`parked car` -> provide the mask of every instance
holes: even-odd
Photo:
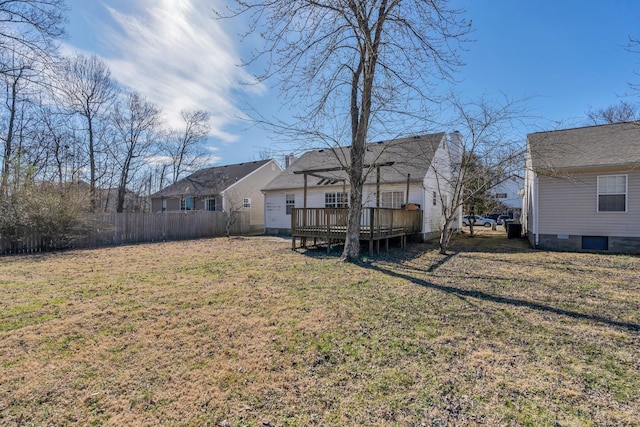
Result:
[[[495,221],[497,221],[497,220],[500,215],[501,214],[494,213],[491,213],[483,215],[484,218],[491,219]]]
[[[504,225],[505,223],[505,221],[511,221],[514,219],[510,216],[508,215],[500,215],[497,219],[496,221],[498,225]]]
[[[474,226],[479,226],[492,227],[496,225],[496,221],[477,215],[475,217]],[[463,216],[462,221],[464,226],[469,226],[470,224],[470,216],[467,215]]]

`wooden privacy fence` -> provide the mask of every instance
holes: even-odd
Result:
[[[81,236],[77,236],[69,242],[68,247],[77,248],[84,248],[169,240],[178,240],[224,236],[226,232],[227,217],[224,212],[198,211],[189,211],[185,212],[88,214],[86,232]],[[10,239],[0,235],[0,255],[9,254],[39,252],[50,248],[36,229],[23,229],[18,232],[19,238]],[[248,212],[235,212],[236,220],[230,229],[230,234],[236,235],[250,233],[250,220]]]

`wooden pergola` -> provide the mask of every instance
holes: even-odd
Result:
[[[343,193],[346,193],[346,179],[322,174],[346,170],[346,167],[331,167],[297,171],[293,174],[302,174],[304,178],[303,208],[293,208],[291,220],[292,249],[296,249],[296,239],[300,238],[302,247],[306,247],[308,238],[313,238],[315,246],[319,238],[327,242],[328,253],[333,242],[346,241],[348,214],[348,208],[307,208],[308,180],[309,176],[320,178],[319,185],[332,185],[342,181],[343,187]],[[387,251],[389,239],[397,237],[401,238],[401,247],[405,246],[408,235],[419,233],[422,228],[422,212],[418,210],[380,208],[380,171],[382,167],[392,166],[395,162],[386,162],[362,166],[365,168],[376,168],[376,208],[363,208],[360,224],[360,240],[369,241],[369,254],[373,253],[375,246],[379,253],[380,241],[384,240]],[[410,173],[407,177],[406,202],[404,206],[408,206],[410,183]]]

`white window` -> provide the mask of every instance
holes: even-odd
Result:
[[[209,211],[216,211],[216,199],[214,198],[209,198],[207,199],[206,200],[206,210]]]
[[[507,193],[496,193],[495,196],[496,199],[506,199],[507,197]]]
[[[626,212],[627,186],[627,175],[610,175],[608,176],[598,176],[597,179],[598,212]]]
[[[167,210],[167,200],[163,198],[161,201],[161,211],[163,211],[163,212]]]
[[[348,208],[348,193],[339,193],[333,192],[331,193],[325,193],[325,208]]]
[[[295,206],[295,194],[286,194],[286,203],[285,201],[286,207],[286,215],[290,215],[292,214],[292,210]]]
[[[243,201],[243,207],[246,208],[251,208],[251,199],[249,198],[244,198]]]
[[[404,192],[400,191],[395,191],[391,192],[381,192],[381,208],[387,208],[400,209],[404,203]]]
[[[182,197],[180,201],[180,209],[183,210],[193,210],[193,197]]]

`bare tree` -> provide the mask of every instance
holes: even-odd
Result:
[[[249,13],[256,24],[251,30],[260,31],[266,46],[248,63],[255,66],[264,59],[269,60],[269,67],[260,79],[277,76],[285,99],[300,111],[297,124],[280,126],[302,137],[311,137],[336,145],[345,142],[349,147],[349,156],[345,165],[350,185],[350,198],[347,231],[343,260],[358,260],[360,251],[359,232],[362,207],[362,187],[369,169],[365,168],[364,159],[366,145],[373,128],[383,132],[389,123],[399,123],[399,116],[417,119],[424,126],[427,102],[431,98],[430,79],[447,77],[460,64],[456,50],[469,33],[469,26],[461,17],[462,11],[450,7],[448,0],[375,0],[361,1],[309,0],[293,2],[288,0],[254,1],[236,0],[236,7],[230,15]]]
[[[96,204],[97,160],[98,132],[100,121],[106,119],[117,94],[118,88],[106,64],[96,56],[86,56],[79,54],[64,61],[60,71],[61,80],[57,86],[63,103],[70,113],[80,116],[86,127],[87,149],[90,177],[90,197],[91,209],[95,210]]]
[[[123,102],[116,104],[113,116],[113,123],[116,133],[115,142],[109,147],[117,167],[119,177],[118,184],[116,211],[123,212],[127,187],[141,167],[145,164],[144,160],[155,153],[158,135],[161,123],[161,113],[157,106],[144,98],[135,91],[127,94]]]
[[[28,64],[20,62],[20,64],[15,64],[11,71],[7,70],[3,73],[5,93],[5,104],[7,114],[6,121],[6,128],[2,140],[4,145],[0,187],[3,192],[7,191],[8,180],[11,166],[11,161],[14,154],[14,135],[16,130],[18,117],[20,113],[20,109],[23,103],[22,94],[23,88],[29,68]]]
[[[34,60],[46,62],[56,47],[53,42],[64,35],[64,24],[66,20],[65,14],[66,10],[65,0],[2,0],[0,4],[0,61],[0,73],[15,72],[12,62],[7,63],[5,59],[19,56],[32,61]]]
[[[25,124],[33,118],[27,111],[29,97],[26,91],[35,83],[42,85],[46,84],[44,77],[44,66],[52,63],[57,49],[56,40],[64,35],[65,11],[65,0],[6,0],[0,2],[0,73],[4,81],[4,103],[7,113],[3,120],[2,144],[3,142],[0,188],[6,193],[9,177],[9,170],[19,171],[19,166],[10,164],[13,160],[22,159]]]
[[[625,101],[621,101],[620,103],[596,110],[590,109],[587,113],[587,117],[594,125],[607,124],[611,124],[634,121],[639,118],[637,110],[637,107]]]
[[[72,180],[73,172],[72,173],[75,140],[66,116],[51,105],[39,105],[38,144],[42,149],[46,150],[47,164],[48,170],[44,172],[46,181],[57,181],[61,188],[66,181]]]
[[[0,144],[3,145],[2,156],[0,188],[6,193],[9,179],[10,169],[19,175],[20,165],[24,159],[25,150],[29,148],[39,151],[43,146],[33,145],[36,139],[40,112],[37,106],[42,103],[40,97],[44,74],[36,62],[26,57],[13,54],[9,58],[5,55],[4,64],[11,64],[10,68],[5,70],[0,76],[3,86],[4,108],[0,115],[0,128],[3,132],[0,136]],[[42,160],[36,155],[33,160]],[[35,172],[32,168],[29,172]]]
[[[206,155],[204,148],[204,143],[210,132],[210,113],[203,110],[182,110],[181,117],[183,121],[183,127],[179,129],[173,129],[169,131],[165,142],[162,147],[162,152],[168,159],[172,172],[172,182],[175,183],[180,179],[182,174],[201,164]]]
[[[238,221],[240,219],[243,203],[241,196],[236,190],[228,190],[223,192],[222,196],[223,198],[223,210],[225,221],[225,236],[230,237],[232,228]]]
[[[524,168],[524,154],[525,144],[518,136],[520,131],[517,126],[524,117],[522,106],[526,100],[512,100],[507,98],[501,103],[484,98],[474,101],[468,101],[452,94],[450,99],[457,116],[452,125],[461,131],[455,133],[452,143],[451,158],[452,174],[445,173],[435,165],[438,192],[443,208],[443,221],[439,238],[440,253],[446,254],[450,239],[454,230],[453,223],[459,219],[461,208],[489,190],[507,179],[515,172],[521,172]]]

